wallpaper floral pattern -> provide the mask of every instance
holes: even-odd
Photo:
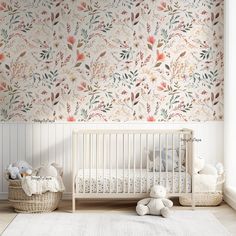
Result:
[[[223,0],[104,0],[100,1],[86,0],[82,1],[72,0],[6,0],[0,2],[0,121],[62,120],[75,121],[132,121],[136,120],[153,121],[192,121],[223,120]]]

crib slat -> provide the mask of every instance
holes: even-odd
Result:
[[[148,192],[149,188],[149,180],[148,176],[149,164],[149,154],[148,139],[148,134],[146,134],[146,153],[147,151],[146,156],[146,192]]]
[[[178,177],[179,181],[179,194],[181,191],[181,144],[182,146],[181,137],[181,132],[179,135],[179,162],[178,160],[179,164],[178,162],[179,170],[178,174],[179,172],[179,179]]]
[[[82,139],[83,137],[83,193],[85,193],[85,143],[84,138],[85,140],[85,135],[84,133]]]
[[[116,193],[118,193],[118,144],[117,133],[116,136]]]
[[[153,134],[153,187],[155,184],[155,169],[156,165],[155,154],[155,134]]]
[[[99,141],[98,137],[99,137],[97,133],[95,137],[96,137],[96,151],[95,155],[96,161],[96,191],[98,194],[98,162],[99,152],[99,148],[98,141]]]
[[[162,184],[161,181],[162,167],[162,152],[161,147],[162,149],[161,144],[161,134],[159,134],[159,180],[160,184]]]
[[[140,133],[140,144],[139,142],[140,150],[140,160],[141,158],[140,167],[140,193],[142,193],[142,138],[141,140],[142,136]]]
[[[102,152],[103,156],[102,154],[103,158],[103,184],[102,182],[103,186],[103,193],[105,193],[106,186],[105,175],[105,136],[103,133],[102,137],[103,141],[103,147]]]
[[[166,138],[166,142],[165,140],[166,146],[166,157],[165,155],[166,163],[166,189],[168,189],[168,150],[169,152],[168,145],[168,134],[165,134]]]
[[[135,146],[135,134],[133,134],[133,145],[132,149],[133,149],[132,151],[133,155],[132,153],[133,159],[133,192],[135,195],[135,182],[136,178],[135,173],[135,147],[134,149]]]
[[[111,187],[112,185],[111,180],[112,182],[111,177],[111,170],[112,164],[111,160],[112,162],[111,157],[111,134],[109,134],[109,153],[108,151],[109,159],[109,181],[110,185],[109,189],[109,193],[111,193]]]
[[[130,193],[130,138],[128,133],[128,193]]]
[[[122,135],[123,139],[122,137],[123,141],[123,146],[122,144],[123,150],[123,193],[125,193],[125,145],[124,147],[125,143],[125,142],[124,138],[125,140],[125,135],[124,134]]]
[[[175,191],[174,186],[174,174],[175,176],[174,167],[174,149],[175,145],[174,140],[174,134],[172,134],[172,193],[176,192]]]
[[[88,152],[89,158],[89,179],[90,193],[92,192],[91,174],[92,168],[92,162],[91,147],[91,134],[89,134],[89,148]]]
[[[188,137],[186,134],[185,138],[186,136],[185,147],[185,191],[187,194],[188,190],[187,182],[188,178],[187,180],[188,176],[187,174],[188,172],[188,146],[187,139],[188,141]]]

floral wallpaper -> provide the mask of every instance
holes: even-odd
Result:
[[[86,0],[82,1],[74,0],[6,0],[0,2],[0,121],[36,121],[40,120],[89,121],[198,121],[223,120],[223,0],[104,0],[100,1]]]

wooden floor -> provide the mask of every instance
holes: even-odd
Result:
[[[113,212],[131,212],[135,211],[136,202],[132,201],[124,201],[118,200],[120,201],[89,201],[77,202],[77,211],[90,212],[96,212],[100,211],[102,212],[106,211]],[[236,236],[236,212],[226,204],[222,203],[219,207],[214,207],[196,208],[197,211],[199,209],[209,211],[214,214],[217,218],[228,230],[231,234]],[[9,225],[16,215],[10,206],[7,201],[0,201],[0,235],[8,225]],[[71,201],[62,201],[57,211],[62,212],[71,212]],[[178,206],[177,202],[172,210],[185,210],[190,208]]]

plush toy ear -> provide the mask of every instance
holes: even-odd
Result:
[[[60,165],[56,163],[52,163],[51,165],[57,169],[59,175],[62,176],[63,174],[63,169]]]

